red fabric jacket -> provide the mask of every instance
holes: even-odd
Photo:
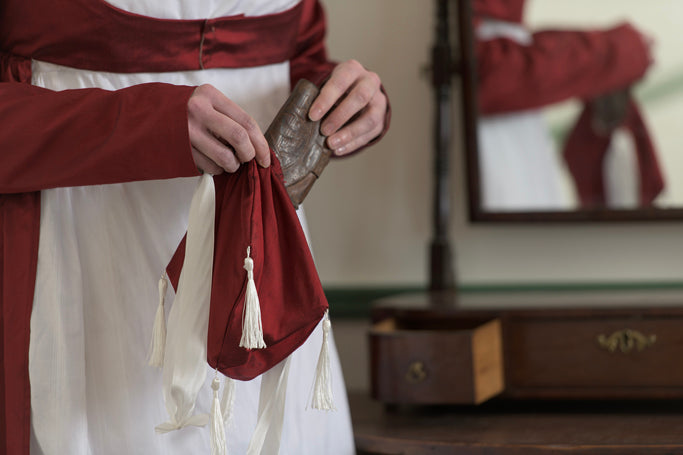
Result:
[[[318,83],[328,76],[334,64],[328,60],[324,45],[325,21],[322,9],[317,0],[303,0],[285,22],[277,15],[250,19],[273,34],[253,36],[240,26],[245,18],[230,18],[208,21],[178,21],[154,19],[123,12],[99,0],[72,0],[56,2],[52,0],[5,0],[0,6],[0,127],[0,225],[3,233],[0,239],[0,290],[0,453],[8,455],[29,454],[30,418],[30,393],[28,375],[28,351],[30,319],[35,281],[40,221],[40,189],[190,176],[198,174],[190,154],[186,107],[193,88],[163,84],[146,84],[112,92],[96,89],[86,89],[55,92],[31,86],[31,58],[76,67],[127,72],[250,66],[290,59],[292,83],[303,77]],[[239,42],[232,32],[240,34],[238,39],[252,39],[251,52],[243,52],[243,46],[224,47]],[[164,150],[163,159],[149,151]]]

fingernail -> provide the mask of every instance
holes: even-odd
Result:
[[[329,136],[333,133],[335,132],[336,128],[332,125],[328,123],[329,124],[324,124],[321,128],[321,133],[325,136]]]
[[[341,139],[337,137],[335,137],[329,140],[329,144],[330,148],[335,149],[341,144]]]
[[[270,157],[268,157],[266,158],[261,160],[257,160],[258,164],[262,167],[265,168],[269,167],[271,163],[270,161]]]
[[[334,149],[336,155],[342,155],[346,153],[347,152],[347,148],[344,146],[341,147],[336,149]]]
[[[309,116],[310,120],[315,121],[319,120],[322,116],[322,109],[318,108],[314,108],[309,112]]]

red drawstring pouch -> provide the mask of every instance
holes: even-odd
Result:
[[[312,379],[312,408],[333,410],[328,340],[331,325],[326,317],[328,305],[299,219],[285,187],[281,165],[271,150],[271,166],[263,169],[253,160],[242,165],[237,172],[215,176],[203,175],[191,202],[186,239],[167,268],[172,278],[180,270],[176,294],[165,331],[164,304],[161,298],[155,323],[150,364],[162,367],[163,393],[169,420],[156,427],[158,432],[167,432],[191,425],[202,426],[211,422],[212,453],[225,453],[224,420],[229,412],[234,379],[246,381],[263,374],[260,401],[269,404],[259,407],[258,425],[250,445],[250,453],[257,453],[268,438],[279,439],[284,409],[289,356],[306,341],[322,319],[323,337],[315,375]],[[210,415],[196,413],[194,408],[197,396],[206,379],[206,361],[216,372],[212,385],[214,398]],[[223,396],[219,398],[221,383],[218,372],[228,377],[223,386]],[[163,278],[160,285],[160,295],[166,294]]]
[[[244,165],[235,174],[224,174],[214,177],[216,193],[215,246],[208,336],[208,348],[207,357],[209,364],[225,375],[235,379],[249,380],[263,373],[284,359],[304,342],[323,317],[328,306],[306,239],[295,210],[285,189],[279,162],[271,151],[271,166],[266,168],[259,167],[254,160]],[[248,289],[248,273],[244,267],[247,256],[253,261],[253,279],[259,302],[264,348],[245,348],[243,343]]]

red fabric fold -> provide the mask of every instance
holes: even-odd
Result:
[[[0,267],[0,448],[0,454],[15,455],[24,455],[29,453],[30,436],[30,386],[28,378],[30,323],[36,272],[40,221],[40,192],[10,195],[0,195],[0,226],[2,230],[0,241],[0,251],[2,255],[2,263]]]
[[[606,206],[606,199],[603,168],[605,158],[613,134],[602,135],[596,132],[592,126],[593,110],[588,102],[577,122],[566,140],[563,154],[574,181],[579,198],[582,207],[587,209],[602,208]],[[644,206],[651,205],[654,200],[664,187],[664,180],[658,160],[656,151],[643,118],[636,104],[631,100],[628,108],[628,112],[622,125],[633,137],[638,165],[639,191],[640,204]]]

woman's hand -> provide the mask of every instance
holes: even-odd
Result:
[[[214,87],[208,84],[198,87],[188,101],[188,126],[193,158],[197,166],[201,171],[215,175],[224,171],[235,172],[242,163],[255,159],[262,166],[267,168],[270,164],[270,153],[268,144],[263,134],[254,119],[250,116],[239,106]]]
[[[316,121],[326,116],[321,125],[321,133],[328,136],[327,145],[334,151],[335,155],[344,155],[355,151],[368,143],[379,135],[383,131],[387,107],[387,98],[380,89],[381,82],[378,75],[366,69],[354,59],[337,65],[330,76],[321,89],[309,112],[309,119]]]

